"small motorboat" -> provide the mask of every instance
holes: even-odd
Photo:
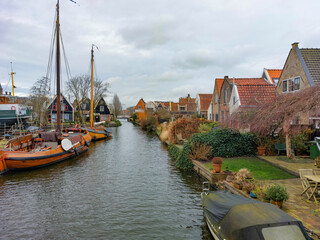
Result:
[[[209,187],[203,189],[201,194],[202,204],[205,218],[210,231],[212,234],[215,240],[298,240],[302,240],[310,239],[301,222],[286,213],[273,204],[258,201],[234,194],[226,190],[210,191]],[[206,183],[208,187],[210,183]]]

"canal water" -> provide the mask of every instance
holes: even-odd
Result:
[[[148,135],[140,129],[123,120],[120,128],[113,128],[113,136],[112,140],[91,143],[90,148],[84,155],[47,167],[26,172],[20,172],[8,173],[0,176],[0,239],[185,239],[212,239],[203,217],[200,194],[201,190],[201,181],[196,175],[178,170],[169,156],[165,146],[161,143],[157,137]]]

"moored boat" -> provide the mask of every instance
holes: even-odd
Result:
[[[109,131],[106,129],[100,126],[94,126],[94,120],[93,116],[94,102],[93,90],[94,86],[93,80],[93,76],[94,52],[94,44],[92,44],[91,55],[91,98],[90,117],[90,127],[86,128],[88,131],[93,141],[96,141],[108,138],[109,137],[111,137],[111,131]]]
[[[61,135],[56,132],[44,132],[37,134],[23,136],[10,140],[6,145],[3,152],[4,159],[8,170],[20,170],[41,167],[59,162],[75,156],[77,156],[88,149],[91,138],[88,132],[83,131],[83,133],[74,135],[71,133]]]
[[[293,240],[310,239],[301,222],[281,210],[273,204],[261,202],[230,193],[232,192],[223,190],[215,191],[211,191],[207,188],[201,194],[202,204],[205,218],[210,231],[215,240],[243,240],[247,239],[264,240],[276,240],[280,239],[285,240]]]
[[[35,168],[41,167],[61,161],[78,155],[87,150],[91,139],[90,134],[85,130],[77,132],[68,132],[63,134],[61,131],[61,110],[57,112],[57,127],[55,131],[51,132],[40,132],[36,134],[30,134],[25,136],[21,136],[10,140],[6,145],[2,154],[4,158],[6,167],[9,170],[17,170]],[[58,0],[56,7],[57,12],[56,17],[56,27],[55,31],[56,37],[56,79],[57,87],[56,85],[57,105],[57,109],[61,109],[60,75],[60,37],[59,8],[59,0]]]

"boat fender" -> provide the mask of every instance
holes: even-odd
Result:
[[[94,136],[94,140],[96,140],[96,136]]]
[[[85,141],[85,144],[88,148],[89,146],[89,142]]]
[[[16,107],[15,106],[11,106],[11,110],[16,110]]]
[[[74,148],[75,155],[78,156],[79,156],[79,152],[78,148]]]

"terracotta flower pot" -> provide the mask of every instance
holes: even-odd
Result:
[[[272,200],[272,204],[276,205],[280,208],[282,208],[283,202],[284,201],[276,201]]]
[[[243,186],[240,184],[236,182],[234,182],[233,185],[234,187],[240,190],[242,190]]]
[[[258,155],[265,156],[266,154],[266,147],[257,147],[257,149]]]
[[[216,174],[217,173],[221,172],[221,168],[222,164],[213,164],[213,170]]]

